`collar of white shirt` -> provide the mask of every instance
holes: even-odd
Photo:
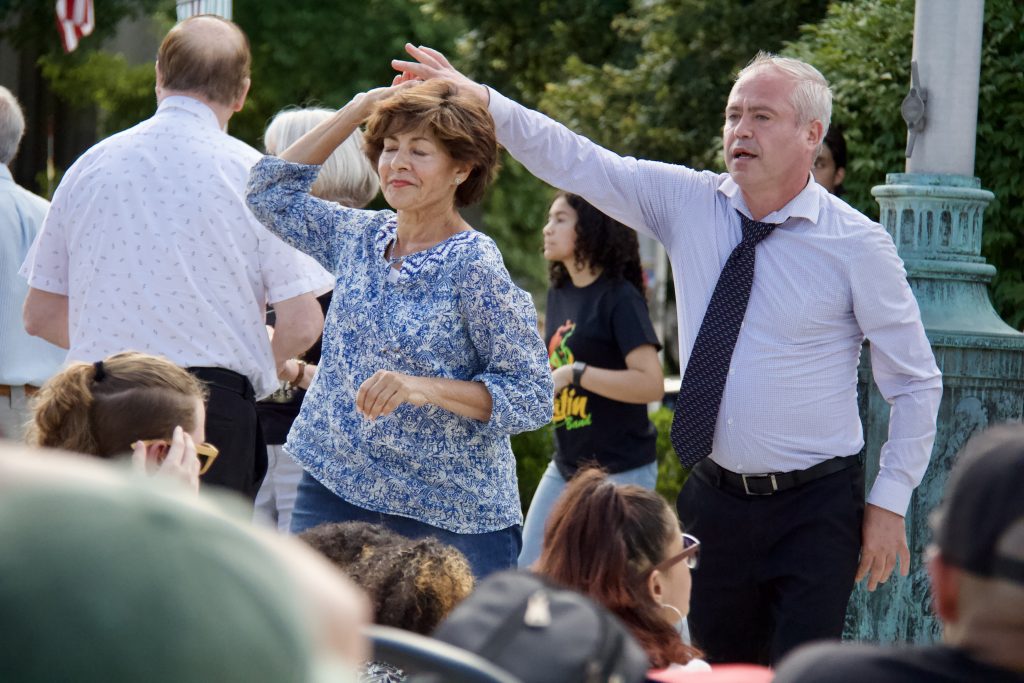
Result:
[[[768,223],[783,224],[791,218],[804,218],[812,223],[817,224],[821,209],[822,195],[823,189],[814,181],[813,176],[809,173],[809,180],[802,191],[780,209],[765,216],[761,220]],[[739,186],[727,173],[718,188],[718,192],[729,198],[730,204],[737,210],[753,220],[751,213],[746,205]]]
[[[216,116],[211,108],[202,102],[191,97],[175,95],[166,97],[158,104],[157,115],[158,116],[172,112],[184,111],[198,118],[202,122],[209,125],[218,130],[222,129]]]

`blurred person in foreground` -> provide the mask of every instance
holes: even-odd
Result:
[[[882,647],[854,644],[824,644],[805,647],[784,660],[777,671],[777,683],[812,683],[870,681],[874,683],[914,683],[918,681],[1007,683],[1024,681],[1024,494],[1024,424],[1000,424],[974,436],[961,451],[949,476],[943,501],[932,517],[934,544],[929,550],[928,563],[934,610],[944,626],[942,644],[913,647]]]
[[[493,240],[469,226],[458,210],[481,199],[496,170],[497,152],[493,121],[485,107],[449,82],[378,88],[359,95],[277,157],[265,157],[252,170],[248,199],[252,211],[277,236],[314,257],[337,278],[336,291],[325,325],[320,366],[285,447],[305,468],[291,522],[294,533],[332,520],[382,523],[408,538],[431,536],[464,552],[477,577],[515,566],[521,543],[521,510],[509,435],[543,426],[552,415],[552,380],[531,297],[513,283]],[[319,199],[309,193],[322,164],[367,117],[365,149],[377,168],[385,199],[394,210],[360,211]]]
[[[276,524],[281,532],[290,530],[291,515],[303,469],[285,450],[283,446],[317,368],[321,353],[322,338],[297,358],[286,361],[284,376],[288,378],[277,391],[256,404],[267,448],[268,470],[255,499],[255,519]],[[311,195],[352,208],[362,208],[371,201],[379,189],[376,172],[362,151],[362,134],[358,129],[328,157],[310,191]],[[334,114],[333,110],[316,108],[282,110],[272,119],[264,134],[264,144],[268,155],[279,154],[307,132]],[[325,317],[331,302],[333,287],[316,297]],[[276,325],[276,317],[272,309],[268,314],[268,325],[272,330]],[[311,267],[322,271],[321,266],[310,260]]]
[[[62,348],[26,334],[21,318],[22,309],[29,287],[18,275],[18,270],[37,234],[49,205],[48,201],[15,184],[9,167],[15,157],[25,129],[24,115],[16,98],[8,89],[0,86],[0,438],[23,440],[25,426],[29,419],[29,400],[43,382],[57,370],[67,353]]]
[[[128,475],[97,461],[0,443],[0,634],[0,679],[12,682],[72,681],[105,683],[207,681],[246,681],[250,683],[353,681],[355,668],[370,650],[359,631],[369,615],[365,597],[339,572],[299,542],[251,526],[246,508],[233,498],[218,505],[153,481]]]
[[[22,269],[30,288],[23,315],[28,332],[69,349],[68,359],[94,362],[128,348],[162,356],[191,372],[209,386],[207,434],[222,453],[203,478],[204,483],[232,489],[253,500],[266,470],[266,453],[255,405],[256,399],[271,393],[286,376],[286,362],[307,349],[321,333],[323,317],[313,294],[332,284],[328,275],[272,235],[253,218],[244,203],[244,186],[260,153],[224,131],[234,113],[241,110],[249,93],[251,57],[247,38],[236,24],[211,15],[191,17],[170,30],[159,47],[156,66],[157,111],[152,118],[102,141],[83,154],[63,176],[37,240]],[[267,303],[276,311],[279,332],[269,341],[264,324]]]

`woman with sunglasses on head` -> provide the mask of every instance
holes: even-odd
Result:
[[[34,400],[28,440],[31,445],[66,450],[108,459],[130,456],[137,469],[178,479],[197,491],[200,474],[207,469],[217,454],[216,448],[205,443],[206,391],[202,383],[186,371],[163,358],[136,352],[122,352],[95,363],[73,362],[42,385]]]
[[[537,488],[525,521],[519,567],[529,567],[539,556],[544,527],[550,511],[569,480],[580,467],[597,464],[616,482],[654,489],[657,481],[656,431],[648,417],[647,404],[664,397],[664,379],[658,354],[659,344],[646,305],[637,233],[606,215],[577,195],[559,192],[551,205],[543,232],[544,256],[549,262],[550,287],[547,296],[545,334],[554,384],[554,455]]]
[[[635,485],[618,485],[598,468],[583,469],[571,480],[552,511],[545,532],[542,552],[533,570],[559,584],[582,592],[615,613],[644,648],[656,669],[677,668],[699,671],[710,669],[699,651],[683,642],[681,632],[689,607],[692,569],[697,569],[699,548],[697,539],[680,531],[680,524],[672,508],[657,493]]]

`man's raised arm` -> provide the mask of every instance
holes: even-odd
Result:
[[[406,44],[406,50],[416,61],[392,60],[392,66],[401,73],[394,81],[398,83],[413,79],[441,78],[452,81],[467,93],[487,104],[495,120],[499,142],[534,175],[557,188],[579,195],[608,215],[643,233],[664,241],[658,227],[665,203],[657,194],[673,184],[666,182],[650,182],[652,175],[694,173],[683,167],[619,156],[540,113],[529,109],[470,79],[454,68],[442,54],[430,48]]]

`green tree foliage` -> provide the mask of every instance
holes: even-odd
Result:
[[[621,153],[702,168],[717,165],[719,153],[712,143],[721,130],[723,109],[736,72],[760,50],[777,51],[786,40],[797,37],[799,24],[817,21],[825,12],[828,0],[771,0],[723,2],[719,0],[648,0],[636,3],[631,13],[613,22],[611,29],[620,41],[637,46],[636,59],[626,65],[592,63],[573,57],[566,62],[564,78],[548,85],[540,101],[543,107],[574,129]]]
[[[271,117],[285,106],[341,106],[358,92],[390,83],[395,73],[390,66],[390,60],[405,56],[403,45],[408,41],[433,45],[443,50],[449,50],[462,27],[457,18],[441,23],[433,21],[422,4],[409,0],[370,0],[358,3],[325,2],[321,0],[235,0],[233,14],[236,21],[249,37],[253,54],[252,87],[246,107],[232,119],[232,133],[259,148],[263,130]]]
[[[834,4],[821,24],[804,27],[801,38],[787,47],[786,52],[815,64],[831,82],[835,95],[835,120],[843,124],[851,159],[844,186],[849,190],[849,202],[871,217],[878,214],[877,204],[869,193],[872,186],[884,183],[885,173],[903,171],[906,128],[898,108],[909,87],[914,5],[912,0],[859,0]],[[983,254],[999,271],[991,289],[997,310],[1016,329],[1024,325],[1024,176],[1024,77],[1024,5],[1012,0],[990,0],[986,1],[980,86],[976,170],[983,186],[997,195],[985,213]]]
[[[0,38],[8,42],[17,50],[57,56],[64,53],[55,23],[55,3],[48,0],[0,0]],[[99,0],[92,34],[81,40],[78,50],[67,56],[68,60],[80,59],[83,53],[96,49],[113,34],[122,19],[150,14],[167,5],[164,0]]]

